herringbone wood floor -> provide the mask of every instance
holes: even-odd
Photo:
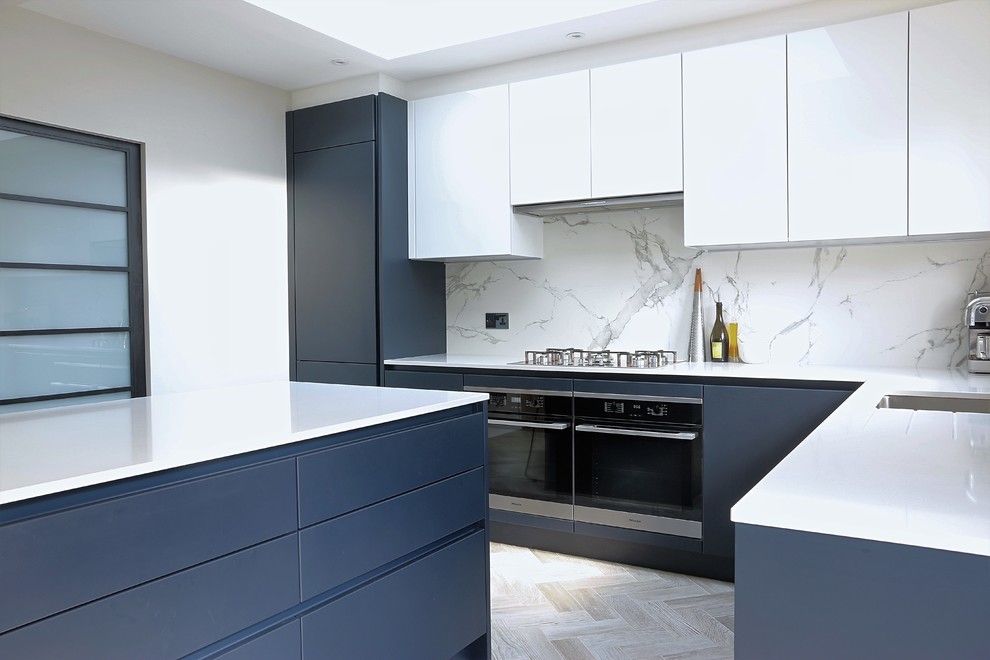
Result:
[[[492,647],[494,660],[592,659],[623,660],[656,659],[711,660],[733,658],[734,585],[724,582],[492,543],[491,548]]]

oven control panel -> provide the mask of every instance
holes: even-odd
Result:
[[[489,395],[489,413],[526,415],[532,417],[555,416],[571,416],[571,396],[563,394],[559,396],[533,393],[507,392],[491,391]]]
[[[673,400],[667,401],[636,398],[576,397],[575,402],[575,416],[584,419],[645,422],[654,422],[660,424],[697,425],[702,424],[702,403]]]

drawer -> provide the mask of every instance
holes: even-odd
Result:
[[[460,373],[405,371],[392,371],[386,370],[384,376],[385,386],[389,387],[459,391],[463,390],[464,378]]]
[[[373,364],[307,361],[297,361],[296,381],[307,382],[338,384],[374,386],[378,385],[378,366]]]
[[[487,497],[483,468],[479,468],[300,531],[301,571],[301,599],[306,600],[484,519],[487,506]]]
[[[466,389],[480,389],[486,391],[493,389],[537,390],[571,392],[573,380],[566,378],[557,378],[489,375],[464,374],[464,385]]]
[[[215,656],[215,660],[289,660],[302,657],[301,644],[301,625],[298,618],[228,652]]]
[[[0,527],[0,633],[64,610],[296,530],[295,462],[290,459],[174,485]]]
[[[702,398],[703,386],[694,384],[672,383],[661,383],[597,380],[574,380],[574,394],[582,392],[595,393],[667,397]]]
[[[484,534],[480,531],[414,562],[303,617],[302,622],[303,651],[306,658],[393,658],[433,660],[451,657],[488,631],[488,549]]]
[[[192,652],[293,606],[298,603],[298,547],[296,534],[291,534],[94,602],[19,629],[0,635],[0,658],[134,659],[175,658]]]
[[[484,464],[486,428],[481,413],[381,436],[326,450],[298,458],[299,492],[299,526],[303,527],[335,517]]]

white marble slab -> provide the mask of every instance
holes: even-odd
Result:
[[[806,439],[731,509],[734,522],[859,538],[990,556],[990,414],[955,414],[947,412],[877,409],[883,395],[902,392],[936,392],[990,396],[990,375],[976,375],[959,369],[802,366],[798,365],[685,363],[651,370],[557,367],[552,370],[585,375],[634,374],[673,380],[701,376],[708,378],[848,382],[862,385]],[[443,354],[386,361],[391,365],[435,368],[502,368],[533,375],[550,371],[547,367],[512,364],[518,356]]]
[[[864,365],[944,368],[962,365],[965,357],[962,316],[967,292],[990,287],[990,240],[720,251],[716,252],[683,247],[682,211],[681,207],[553,217],[544,221],[545,256],[541,260],[447,264],[447,352],[522,356],[524,351],[554,346],[627,350],[665,348],[687,355],[694,268],[703,268],[706,329],[712,328],[715,300],[723,301],[726,322],[738,322],[741,353],[746,362],[787,365]],[[508,312],[508,330],[485,329],[485,312]]]
[[[0,415],[0,505],[121,479],[398,420],[486,400],[488,395],[480,394],[287,382],[269,383],[140,398]]]

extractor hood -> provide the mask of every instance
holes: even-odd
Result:
[[[683,204],[683,192],[670,193],[565,201],[536,204],[516,205],[512,207],[514,213],[526,214],[537,217],[543,217],[568,214],[627,210],[632,209],[643,209],[666,206],[675,206]]]

